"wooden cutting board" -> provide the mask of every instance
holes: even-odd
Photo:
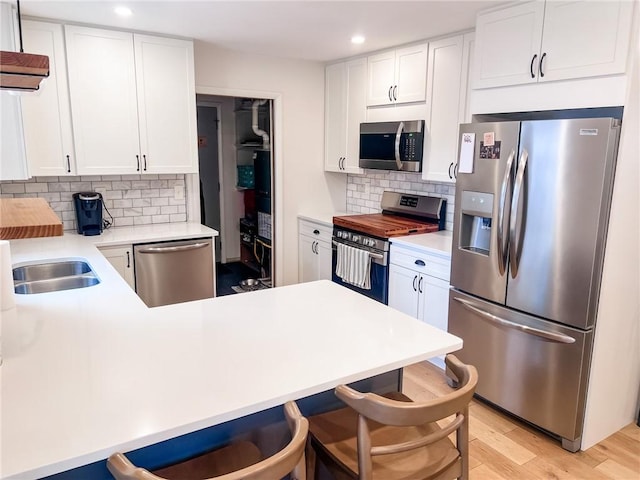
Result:
[[[45,199],[41,198],[4,198],[0,200],[0,240],[16,239],[53,236],[63,236],[63,225],[61,220],[53,210]]]
[[[438,231],[438,225],[433,223],[428,223],[400,216],[379,214],[365,214],[361,215],[357,215],[339,216],[333,217],[333,223],[338,226],[364,233],[384,238],[389,237],[399,236],[422,233],[428,233]]]

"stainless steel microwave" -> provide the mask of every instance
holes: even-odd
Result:
[[[360,149],[359,164],[360,168],[417,172],[421,171],[422,166],[425,120],[417,120],[413,121],[360,123]]]

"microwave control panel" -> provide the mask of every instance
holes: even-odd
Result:
[[[404,160],[412,161],[416,161],[416,140],[417,136],[413,134],[409,133],[404,135],[404,143],[405,147],[404,156]]]

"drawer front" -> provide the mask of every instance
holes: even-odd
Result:
[[[420,273],[444,280],[448,282],[450,278],[450,260],[438,256],[423,252],[413,251],[396,247],[392,245],[390,251],[390,263],[400,266],[408,268]]]
[[[315,238],[320,241],[331,242],[332,232],[332,228],[327,226],[318,224],[304,220],[299,220],[299,234],[309,236]]]

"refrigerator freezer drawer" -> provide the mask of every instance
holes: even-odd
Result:
[[[464,339],[464,348],[455,354],[464,362],[475,366],[480,374],[476,393],[487,400],[522,418],[571,442],[579,441],[582,433],[585,399],[593,332],[561,326],[483,301],[453,289],[450,293],[449,306],[449,332]]]

